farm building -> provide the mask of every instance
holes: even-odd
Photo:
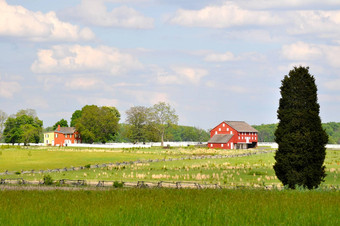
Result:
[[[258,131],[245,122],[243,121],[224,121],[215,127],[209,132],[211,137],[208,142],[208,148],[233,149],[242,149],[253,148],[257,147],[258,137]]]
[[[60,127],[60,125],[58,125],[58,128],[53,132],[44,133],[44,141],[45,145],[58,146],[67,146],[68,144],[72,144],[81,143],[81,139],[80,134],[76,131],[74,127]]]

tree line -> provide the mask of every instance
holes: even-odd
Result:
[[[274,134],[277,128],[278,124],[263,124],[259,125],[253,125],[253,127],[259,131],[259,142],[275,142],[275,136]],[[326,123],[322,123],[322,126],[324,130],[325,130],[329,137],[328,143],[331,144],[340,144],[340,122],[330,122]]]
[[[32,109],[20,110],[17,114],[9,116],[4,112],[0,110],[0,138],[1,142],[12,143],[34,143],[43,142],[43,132],[55,131],[59,125],[62,127],[74,126],[80,134],[84,143],[130,142],[158,142],[171,141],[196,141],[205,142],[210,138],[208,131],[195,127],[178,125],[178,116],[173,107],[166,103],[161,102],[150,107],[138,106],[132,107],[125,112],[127,116],[125,122],[120,123],[121,115],[119,111],[114,107],[110,106],[105,106],[87,105],[73,113],[69,124],[67,120],[61,119],[51,127],[43,128],[43,123],[37,116],[36,111]]]

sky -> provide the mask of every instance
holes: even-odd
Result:
[[[224,120],[241,120],[253,125],[276,123],[281,81],[295,66],[308,66],[311,74],[315,76],[320,106],[320,115],[323,122],[339,121],[340,103],[340,0],[284,0],[280,1],[262,0],[236,0],[232,1],[208,0],[60,0],[56,1],[36,0],[0,0],[0,109],[10,115],[21,109],[35,109],[45,127],[53,125],[62,118],[69,121],[74,111],[91,104],[116,107],[122,115],[121,122],[125,122],[125,111],[134,106],[151,106],[161,101],[169,103],[179,116],[179,124],[207,129],[212,128]]]

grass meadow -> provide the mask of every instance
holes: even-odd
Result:
[[[146,189],[105,187],[99,188],[85,186],[76,188],[15,185],[0,185],[0,225],[339,225],[340,207],[340,192],[329,187],[340,187],[340,150],[328,150],[325,162],[327,173],[326,181],[322,185],[322,189],[310,190],[281,190],[277,189],[267,190],[263,189],[263,185],[275,185],[280,188],[280,183],[276,177],[272,167],[274,163],[274,153],[259,154],[250,156],[219,159],[184,160],[161,162],[140,163],[131,165],[96,168],[54,173],[49,174],[54,180],[63,179],[84,179],[88,181],[108,180],[130,182],[143,181],[196,182],[203,184],[219,184],[234,189],[178,189],[158,188]],[[19,172],[13,175],[1,175],[0,178],[23,178],[27,180],[41,180],[45,174],[19,174],[20,170],[39,169],[51,169],[92,164],[138,160],[173,158],[185,156],[248,153],[255,150],[211,150],[203,148],[179,148],[163,149],[159,148],[137,149],[106,149],[31,147],[27,148],[8,146],[2,146],[0,150],[0,173],[6,170]]]
[[[140,181],[148,181],[153,182],[164,181],[175,182],[179,181],[184,182],[197,182],[203,184],[218,184],[222,186],[233,187],[238,186],[257,187],[261,187],[269,185],[280,187],[281,183],[276,177],[273,169],[274,159],[274,153],[268,153],[249,156],[219,159],[182,160],[167,162],[155,162],[134,164],[130,165],[110,166],[102,168],[92,168],[75,171],[57,172],[48,174],[55,180],[64,179],[79,179],[89,181],[100,181],[98,180],[133,182]],[[226,154],[234,154],[241,151],[227,151],[213,150],[198,148],[194,149],[186,148],[162,149],[158,148],[145,149],[109,150],[75,149],[67,149],[50,148],[46,149],[19,149],[2,151],[0,158],[0,171],[9,168],[16,172],[22,169],[51,169],[61,167],[65,167],[122,161],[170,158],[184,156],[208,154],[212,155],[221,153]],[[321,186],[340,186],[340,151],[336,150],[327,150],[326,160],[325,161],[327,176]],[[36,181],[41,180],[47,174],[39,173],[33,174],[3,175],[0,178],[12,178],[17,177]],[[245,152],[248,150],[241,150]]]
[[[339,206],[340,200],[339,192],[333,191],[280,191],[274,190],[270,191],[260,190],[213,190],[207,189],[203,190],[185,189],[180,190],[172,189],[113,189],[102,191],[90,191],[86,190],[74,191],[63,191],[59,190],[51,191],[0,191],[0,225],[7,225],[143,225],[339,225],[340,210]]]

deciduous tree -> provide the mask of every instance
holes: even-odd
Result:
[[[42,127],[43,123],[36,115],[35,110],[28,109],[31,111],[24,110],[20,110],[16,115],[11,116],[6,120],[4,132],[5,142],[15,144],[13,143],[18,143],[27,141],[37,143],[39,142],[42,131]],[[32,127],[36,128],[33,131]],[[32,126],[26,126],[30,124]],[[23,137],[25,133],[25,138]]]
[[[5,123],[7,119],[7,117],[8,117],[6,113],[1,110],[0,111],[0,140],[2,139],[3,131],[5,127]]]
[[[167,129],[173,124],[178,124],[178,115],[176,115],[175,110],[168,104],[164,102],[159,102],[159,103],[150,108],[149,121],[152,126],[158,133],[161,139],[161,146],[163,146],[164,142],[164,136]]]
[[[286,75],[282,81],[281,92],[281,97],[279,102],[278,115],[279,122],[277,130],[275,132],[275,140],[279,146],[278,150],[275,155],[276,162],[274,168],[276,174],[278,178],[283,184],[293,188],[297,185],[311,189],[319,186],[326,176],[324,162],[326,151],[325,145],[327,145],[328,137],[325,131],[322,127],[319,112],[320,107],[317,101],[317,87],[315,83],[315,79],[309,72],[309,68],[299,66],[293,69]]]
[[[53,129],[54,130],[56,130],[58,127],[59,124],[61,127],[68,127],[68,123],[67,120],[63,119],[60,120],[54,124]]]
[[[146,139],[146,127],[148,123],[149,113],[150,112],[149,108],[142,106],[134,106],[136,107],[132,107],[126,111],[126,117],[127,115],[126,121],[129,125],[128,133],[127,134],[129,139],[133,142],[144,142]]]
[[[95,105],[87,105],[82,108],[81,112],[81,116],[76,122],[76,128],[79,132],[81,136],[83,141],[87,143],[100,142],[105,143],[110,140],[113,140],[119,128],[118,125],[120,115],[117,109],[113,107],[99,107]]]
[[[70,124],[71,127],[75,127],[77,120],[78,119],[81,117],[82,113],[82,111],[80,110],[76,110],[72,115],[71,119]]]

